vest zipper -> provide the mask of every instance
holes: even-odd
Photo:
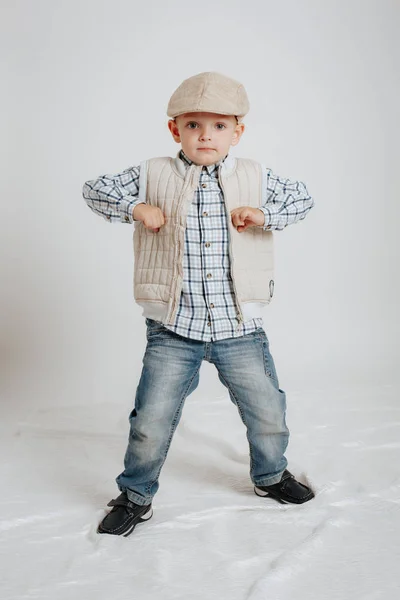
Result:
[[[237,310],[238,318],[238,324],[236,328],[236,333],[240,328],[244,321],[243,314],[241,308],[239,304],[237,288],[234,279],[233,267],[234,261],[232,251],[232,245],[230,229],[231,223],[230,219],[231,219],[228,209],[226,201],[226,197],[221,175],[222,163],[219,168],[219,181],[223,194],[224,203],[227,220],[228,238],[229,242],[228,247],[229,247],[230,265],[231,274],[232,282],[235,293],[235,298]]]
[[[173,297],[173,302],[168,321],[175,319],[178,303],[178,299],[180,299],[183,281],[183,277],[182,279],[179,292],[177,288],[177,282],[175,285]],[[182,192],[182,197],[187,197],[187,187],[191,185],[192,188],[191,193],[193,195],[197,187],[198,182],[197,180],[197,185],[193,186],[193,181],[196,170],[194,166],[191,175],[191,182],[187,186]],[[180,256],[181,248],[180,240],[180,236],[178,235],[177,245],[178,249],[178,257]]]

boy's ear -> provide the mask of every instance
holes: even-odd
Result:
[[[245,125],[243,123],[239,123],[236,127],[235,130],[231,145],[233,146],[239,143],[239,141],[245,129]]]
[[[175,119],[170,119],[168,122],[168,127],[173,137],[176,142],[180,142],[181,141],[180,138],[179,130],[176,122]]]

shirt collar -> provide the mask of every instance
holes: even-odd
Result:
[[[204,166],[203,169],[205,168],[207,171],[210,176],[214,171],[218,171],[220,164],[224,162],[228,156],[227,154],[223,159],[221,159],[212,165]],[[188,158],[182,149],[181,149],[179,153],[179,157],[181,158],[185,165],[185,166],[189,166],[194,163],[193,162],[190,158]]]

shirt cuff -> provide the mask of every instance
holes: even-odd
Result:
[[[258,207],[264,214],[264,225],[262,226],[264,230],[270,230],[271,228],[270,221],[271,223],[271,214],[269,210],[265,207]]]
[[[132,202],[131,196],[127,196],[122,198],[119,203],[120,213],[120,218],[121,222],[128,223],[133,223],[139,221],[133,218],[133,211],[136,205],[142,203],[146,203],[141,200],[133,200]]]

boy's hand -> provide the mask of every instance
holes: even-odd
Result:
[[[162,211],[159,207],[151,206],[144,203],[139,203],[141,204],[136,205],[133,211],[133,216],[135,220],[141,221],[146,228],[150,229],[155,232],[158,232],[161,226],[165,225],[165,219],[164,215]]]
[[[263,226],[265,221],[264,213],[260,209],[247,206],[243,206],[235,209],[231,212],[231,219],[233,224],[236,228],[238,232],[242,232],[249,227],[254,226]]]

